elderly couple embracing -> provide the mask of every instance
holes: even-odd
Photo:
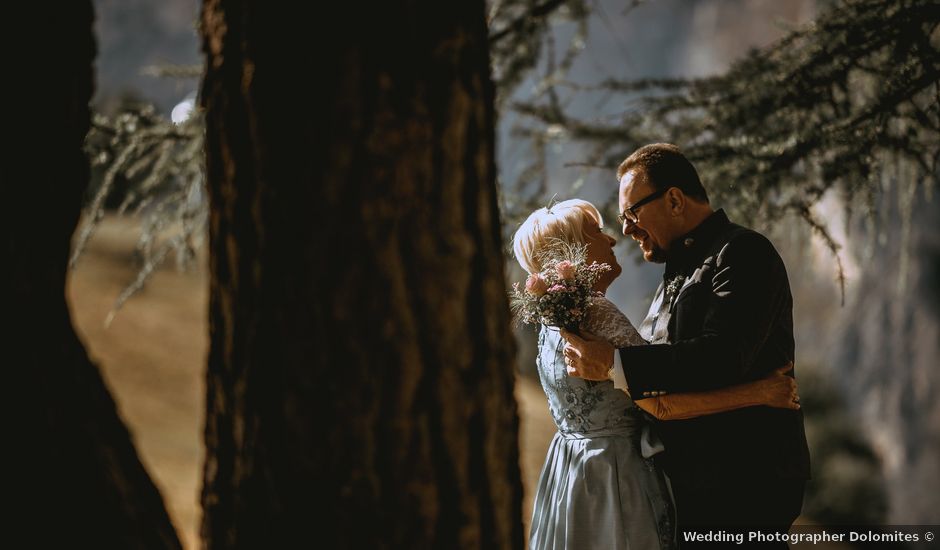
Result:
[[[663,549],[697,547],[691,535],[711,533],[710,540],[733,530],[759,531],[766,536],[752,547],[787,548],[786,542],[772,541],[774,533],[786,533],[801,510],[804,485],[809,476],[809,456],[793,371],[794,349],[792,298],[784,263],[769,240],[757,232],[732,223],[722,210],[713,210],[697,172],[676,146],[652,143],[629,156],[618,168],[620,231],[638,244],[646,261],[664,264],[664,276],[646,317],[637,328],[602,294],[622,270],[613,253],[615,238],[604,232],[601,214],[590,202],[574,199],[537,210],[520,226],[512,241],[517,260],[529,274],[541,272],[545,246],[562,241],[586,246],[586,261],[610,265],[593,286],[597,294],[577,331],[541,325],[536,366],[557,428],[540,477],[531,524],[530,549]],[[615,369],[625,375],[627,390],[616,387],[610,376]]]

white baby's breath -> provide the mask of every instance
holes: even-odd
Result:
[[[612,268],[608,264],[595,263],[586,264],[587,246],[554,238],[537,256],[543,268],[541,272],[531,275],[525,286],[515,283],[510,294],[512,310],[517,320],[527,324],[541,324],[575,330],[586,314],[594,295],[593,286],[602,274]]]

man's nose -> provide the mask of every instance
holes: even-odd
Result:
[[[624,236],[628,237],[632,235],[636,229],[636,224],[635,224],[628,220],[625,220],[622,227],[622,232]]]

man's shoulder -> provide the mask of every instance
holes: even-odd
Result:
[[[723,247],[729,243],[733,243],[737,246],[744,246],[767,247],[774,248],[774,246],[768,237],[754,229],[734,223],[728,223],[724,230],[720,235],[716,243],[719,247]]]
[[[763,234],[753,229],[730,222],[715,243],[714,252],[718,256],[719,264],[725,259],[733,257],[751,261],[782,261],[779,253],[770,239]]]

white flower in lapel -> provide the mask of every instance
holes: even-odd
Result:
[[[668,296],[674,298],[679,289],[682,288],[684,282],[686,277],[682,275],[678,275],[673,278],[667,283],[665,291]]]
[[[682,275],[677,275],[668,282],[665,291],[665,297],[668,301],[669,305],[669,312],[673,311],[677,302],[678,295],[683,287],[684,282],[686,281],[686,277]]]

